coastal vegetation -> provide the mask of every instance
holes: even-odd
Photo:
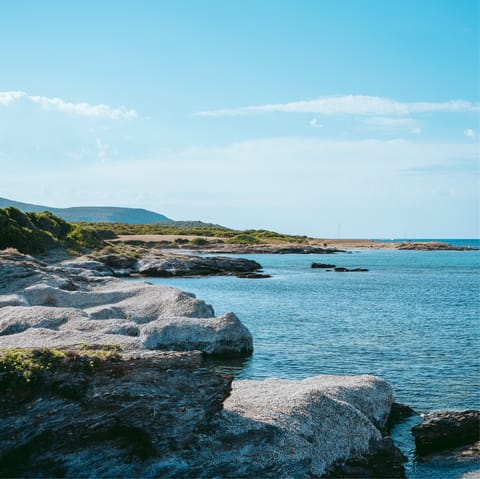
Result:
[[[5,386],[20,383],[35,383],[44,379],[46,375],[59,372],[90,372],[104,360],[120,360],[119,345],[113,344],[99,347],[81,345],[78,350],[71,349],[39,348],[41,349],[20,348],[0,350],[0,383]]]
[[[114,239],[119,235],[160,235],[179,236],[173,240],[173,244],[199,246],[207,245],[211,241],[218,243],[254,245],[254,244],[285,243],[301,244],[307,243],[310,238],[306,236],[289,235],[261,229],[237,230],[216,225],[197,222],[184,222],[165,224],[89,223],[84,222],[76,223],[70,223],[48,211],[40,212],[23,212],[14,207],[0,208],[0,249],[11,247],[25,254],[39,254],[60,246],[74,254],[99,250],[108,245],[108,241]],[[165,245],[170,245],[171,241],[164,241]],[[181,238],[189,236],[194,238]]]
[[[227,243],[234,244],[264,244],[274,242],[284,242],[301,244],[307,242],[310,238],[306,236],[284,234],[272,231],[262,229],[258,229],[237,230],[217,225],[200,224],[181,222],[177,223],[173,222],[168,224],[161,223],[137,225],[139,224],[113,223],[81,223],[79,224],[93,228],[97,231],[110,231],[118,235],[168,235],[189,236],[225,239]],[[193,241],[198,241],[195,237]]]
[[[38,213],[30,212],[25,213],[14,207],[8,207],[0,210],[0,249],[11,247],[24,254],[39,254],[56,247],[63,247],[72,252],[81,252],[87,249],[94,249],[103,246],[103,241],[95,229],[89,226],[69,223],[48,211]]]

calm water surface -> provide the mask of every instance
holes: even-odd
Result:
[[[255,352],[249,360],[225,362],[222,367],[234,373],[237,378],[261,379],[266,377],[301,378],[321,374],[345,375],[371,373],[385,378],[394,388],[396,401],[408,404],[420,412],[441,409],[480,408],[480,252],[363,250],[333,255],[241,255],[260,262],[272,279],[251,280],[228,277],[153,279],[148,281],[168,285],[191,292],[214,306],[217,315],[230,311],[234,311],[253,334]],[[418,463],[411,460],[408,466],[409,477],[459,477],[465,468]],[[333,263],[338,266],[369,268],[367,273],[337,273],[309,268],[312,261]],[[404,451],[412,457],[412,445],[408,431],[396,431]]]

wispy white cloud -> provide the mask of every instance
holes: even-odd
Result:
[[[10,104],[23,97],[27,95],[23,92],[19,91],[8,91],[6,92],[0,92],[0,105],[7,106]]]
[[[363,120],[364,124],[371,126],[385,128],[405,128],[412,127],[412,125],[416,125],[416,121],[414,119],[407,117],[405,118],[377,116],[372,117],[368,117]]]
[[[421,134],[422,131],[420,127],[419,121],[411,117],[402,117],[394,116],[390,117],[386,116],[369,116],[367,117],[362,117],[361,120],[362,129],[378,131],[385,133],[395,134],[408,133],[412,133],[417,135]]]
[[[468,137],[475,137],[476,135],[476,131],[470,128],[469,128],[464,131],[464,135]]]
[[[39,105],[42,109],[53,110],[83,116],[108,119],[113,120],[129,120],[137,118],[138,114],[134,109],[129,109],[123,106],[115,108],[105,104],[99,104],[93,105],[86,102],[73,103],[57,97],[51,97],[31,95],[20,91],[9,91],[5,92],[0,92],[0,105],[7,106],[19,100],[25,99]]]
[[[101,141],[101,139],[97,137],[96,140],[97,151],[98,157],[101,163],[105,163],[109,158],[110,152],[110,145]]]
[[[453,100],[442,102],[402,102],[382,97],[359,95],[346,95],[340,96],[321,97],[316,99],[282,103],[240,107],[236,108],[212,110],[197,112],[198,116],[227,116],[274,112],[295,113],[307,113],[325,115],[353,115],[368,116],[372,115],[383,116],[403,116],[416,113],[439,112],[465,112],[480,111],[480,104],[464,100]]]
[[[316,128],[323,128],[324,125],[320,123],[319,122],[317,118],[312,118],[309,123],[311,127]]]

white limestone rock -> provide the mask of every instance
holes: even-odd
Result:
[[[127,281],[105,276],[104,266],[96,262],[71,262],[56,266],[48,266],[24,255],[0,255],[0,347],[11,347],[64,346],[82,343],[106,343],[102,336],[108,337],[108,342],[121,344],[128,348],[165,349],[185,350],[196,349],[211,354],[248,354],[253,350],[251,334],[232,312],[216,319],[212,306],[190,294],[169,287],[134,281]]]
[[[382,436],[378,428],[384,426],[393,400],[392,390],[384,380],[370,375],[357,376],[319,376],[302,380],[269,379],[264,381],[242,380],[232,382],[232,393],[225,402],[224,423],[234,437],[248,436],[257,437],[264,435],[268,440],[268,447],[260,447],[250,451],[246,448],[247,456],[237,459],[246,466],[264,470],[274,470],[276,477],[300,477],[321,476],[335,464],[353,458],[360,458],[368,455],[373,445],[382,441]]]
[[[151,322],[141,327],[140,340],[147,349],[156,349],[185,351],[186,350],[199,350],[213,354],[230,354],[234,348],[239,354],[251,351],[252,337],[248,330],[233,313],[228,313],[221,317],[215,318],[177,317]]]

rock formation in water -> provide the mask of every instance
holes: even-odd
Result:
[[[311,268],[321,268],[319,269],[335,268],[336,266],[332,264],[320,263],[316,262],[312,262],[311,264]]]
[[[367,272],[370,270],[363,268],[355,268],[351,269],[344,267],[335,267],[333,271],[336,272]]]
[[[20,346],[29,347],[54,347],[79,344],[101,344],[116,343],[127,349],[196,350],[211,354],[248,354],[252,352],[252,335],[233,313],[227,313],[220,317],[215,317],[213,308],[193,295],[169,287],[138,282],[131,282],[105,276],[108,272],[103,264],[92,262],[50,266],[43,264],[31,257],[15,254],[3,254],[0,260],[0,348]]]
[[[258,272],[262,267],[258,262],[242,258],[220,257],[216,256],[210,257],[205,257],[189,255],[180,255],[153,250],[149,253],[145,251],[140,259],[130,255],[118,253],[95,253],[94,259],[108,268],[111,275],[120,276],[128,276],[132,274],[138,274],[146,276],[166,277],[187,276],[203,276],[234,275]],[[73,263],[85,262],[77,259]]]
[[[418,454],[423,455],[456,447],[474,443],[480,440],[480,411],[471,410],[461,412],[449,411],[435,413],[426,417],[425,421],[413,428],[412,433],[415,438],[416,449]]]
[[[475,248],[470,247],[456,246],[448,243],[440,242],[404,242],[399,245],[397,249],[402,250],[410,250],[433,251],[443,250],[462,251],[468,251],[475,250]]]
[[[140,260],[138,264],[138,273],[150,276],[186,276],[209,275],[220,275],[250,273],[257,271],[262,268],[260,264],[251,260],[241,258],[219,257],[206,257],[179,255],[167,255],[161,259],[149,258],[147,257]]]

